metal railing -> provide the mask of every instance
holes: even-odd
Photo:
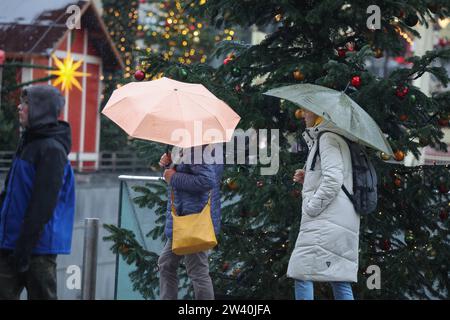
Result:
[[[14,154],[14,152],[6,151],[0,151],[0,172],[4,172],[9,170]]]
[[[126,152],[100,152],[99,154],[98,161],[83,160],[82,172],[89,172],[98,171],[103,172],[125,172],[145,170],[149,169],[144,159],[138,157],[136,153]],[[8,171],[12,162],[14,156],[14,152],[8,151],[0,151],[0,172]],[[78,166],[74,164],[73,168],[76,172],[78,170]],[[81,159],[77,155],[75,154],[75,159]],[[73,161],[77,164],[77,160]]]

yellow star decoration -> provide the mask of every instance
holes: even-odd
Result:
[[[55,86],[61,85],[62,90],[66,92],[71,90],[73,85],[82,91],[82,87],[76,77],[89,76],[91,74],[78,71],[77,70],[82,64],[84,60],[79,60],[75,64],[72,57],[69,51],[66,57],[63,62],[60,60],[53,54],[52,55],[53,60],[58,69],[59,70],[55,70],[49,71],[49,74],[59,76],[53,81],[53,85]]]

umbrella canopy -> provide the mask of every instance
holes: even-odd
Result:
[[[214,143],[227,142],[231,139],[235,128],[241,118],[227,104],[215,96],[201,84],[184,83],[163,77],[157,80],[146,82],[133,82],[125,85],[114,91],[102,112],[106,116],[117,124],[131,136],[136,138],[160,142],[185,148]]]
[[[309,84],[299,84],[295,85],[286,86],[270,90],[264,94],[288,100],[320,116],[334,124],[338,128],[342,130],[355,140],[360,143],[393,156],[392,148],[381,130],[371,116],[354,101],[343,92],[341,92],[321,86]]]

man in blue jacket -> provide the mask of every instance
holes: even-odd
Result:
[[[171,203],[171,191],[173,188],[174,196],[174,203],[176,211],[178,215],[186,215],[200,212],[205,206],[208,200],[209,194],[211,194],[211,214],[215,232],[217,237],[220,229],[221,209],[220,185],[223,169],[223,165],[219,164],[189,164],[183,163],[176,166],[176,169],[166,169],[163,176],[168,184],[168,199],[165,229],[165,234],[168,240],[158,260],[160,275],[160,298],[164,300],[176,300],[178,297],[178,278],[177,271],[180,262],[184,257],[184,262],[186,266],[187,273],[193,283],[195,298],[199,300],[210,300],[214,299],[214,293],[212,281],[209,273],[208,252],[202,252],[181,256],[177,255],[172,252],[172,226]],[[163,168],[171,165],[171,159],[166,153],[161,157],[160,164]]]
[[[75,204],[74,177],[68,157],[71,147],[71,133],[69,124],[57,119],[64,104],[64,99],[56,88],[45,85],[29,87],[23,90],[21,97],[21,103],[18,107],[19,119],[23,132],[10,170],[5,183],[5,188],[0,195],[0,299],[19,299],[22,291],[26,287],[28,299],[57,299],[56,268],[56,259],[58,254],[70,254]]]

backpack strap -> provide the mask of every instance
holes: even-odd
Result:
[[[342,184],[341,188],[347,196],[354,206],[354,200],[353,195],[350,194],[347,188],[343,185]]]
[[[317,139],[317,147],[315,152],[313,158],[310,169],[312,171],[314,171],[316,162],[318,155],[320,158],[320,139],[323,133],[330,132],[331,131],[323,131],[319,133]]]

